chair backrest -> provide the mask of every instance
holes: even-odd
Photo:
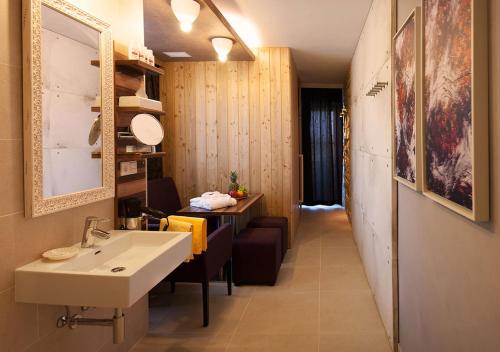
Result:
[[[182,206],[178,192],[173,179],[169,177],[164,177],[166,178],[156,179],[148,181],[148,206],[151,208],[160,210],[169,215],[175,214],[179,210],[183,207]]]

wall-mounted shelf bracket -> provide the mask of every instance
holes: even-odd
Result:
[[[374,97],[386,87],[388,86],[388,82],[377,82],[370,90],[366,95],[366,96],[370,96]]]

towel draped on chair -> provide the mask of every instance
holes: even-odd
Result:
[[[163,230],[168,223],[167,231],[186,232],[192,232],[192,252],[188,260],[194,259],[194,255],[198,255],[207,250],[207,220],[203,218],[188,217],[171,215],[167,219],[162,219],[160,223],[160,230]]]

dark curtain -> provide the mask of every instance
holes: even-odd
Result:
[[[146,73],[146,78],[145,83],[146,93],[149,99],[160,100],[159,76],[154,74]],[[163,177],[163,158],[151,158],[147,160],[147,170],[148,180],[157,179]],[[160,144],[156,146],[156,151],[162,151],[162,145]],[[158,119],[160,117],[154,116]]]
[[[327,205],[342,204],[343,166],[343,122],[340,116],[342,105],[342,89],[302,89],[302,150],[304,157],[304,205]]]

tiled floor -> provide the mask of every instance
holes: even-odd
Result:
[[[304,208],[296,241],[292,249],[288,252],[275,287],[235,287],[232,296],[226,296],[225,284],[211,284],[210,299],[210,326],[202,328],[201,295],[201,285],[178,285],[176,293],[172,295],[166,286],[163,292],[151,299],[150,320],[150,332],[134,347],[133,352],[245,351],[300,352],[316,351],[327,352],[389,352],[390,348],[352,236],[345,212],[339,208],[321,208],[316,210]]]

